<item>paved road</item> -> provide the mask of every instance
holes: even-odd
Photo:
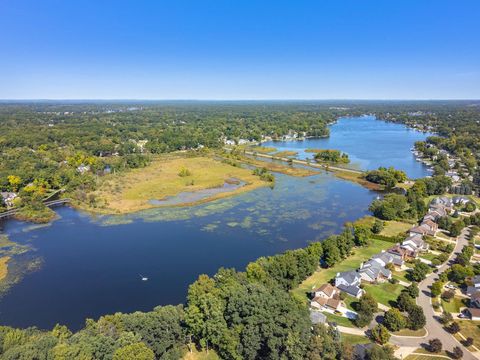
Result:
[[[450,351],[456,346],[458,346],[464,351],[463,359],[470,360],[474,360],[480,358],[475,356],[470,352],[450,334],[444,330],[441,324],[436,319],[437,315],[435,313],[431,304],[430,289],[433,282],[438,278],[437,274],[432,274],[419,284],[420,295],[417,299],[417,304],[422,307],[426,318],[426,328],[429,334],[424,338],[411,338],[392,336],[389,342],[402,347],[419,347],[423,344],[428,344],[429,339],[437,338],[440,339],[443,345],[443,349]],[[464,229],[458,239],[454,250],[448,261],[438,269],[438,274],[439,274],[446,270],[449,266],[448,262],[456,256],[456,253],[460,252],[462,248],[468,244],[467,236],[469,229]]]

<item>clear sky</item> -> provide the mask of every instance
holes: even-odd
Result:
[[[0,0],[0,98],[5,99],[430,99],[480,99],[480,0],[352,0],[276,1],[258,0],[190,0],[129,0]]]

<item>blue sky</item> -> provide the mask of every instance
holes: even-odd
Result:
[[[379,99],[480,99],[480,1],[406,0],[340,0],[292,1],[242,0],[191,1],[103,0],[89,1],[47,0],[0,0],[0,98],[9,99]]]

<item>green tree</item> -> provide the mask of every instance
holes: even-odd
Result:
[[[391,336],[386,327],[381,324],[376,325],[371,331],[371,336],[374,341],[382,345],[387,343],[389,341],[390,337]]]
[[[386,312],[385,313],[383,321],[383,325],[389,330],[394,332],[400,330],[406,326],[406,320],[403,315],[398,309],[392,308]]]
[[[116,350],[113,355],[113,360],[155,360],[154,352],[149,348],[142,342],[138,342],[133,344],[122,347]]]

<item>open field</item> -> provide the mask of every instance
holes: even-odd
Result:
[[[392,237],[405,232],[411,228],[412,224],[406,222],[396,221],[392,221],[394,220],[390,221],[384,221],[385,225],[380,234],[384,236],[387,236]]]
[[[386,282],[379,284],[367,284],[364,286],[364,290],[373,297],[380,303],[391,307],[393,301],[394,303],[401,291],[404,287],[399,284],[392,284],[388,282]]]
[[[3,256],[5,257],[0,257],[0,281],[4,279],[7,275],[8,271],[8,264],[7,264],[10,259],[10,257],[8,256]]]
[[[149,166],[124,173],[106,176],[94,195],[99,199],[100,207],[95,209],[88,209],[94,211],[112,213],[126,213],[156,207],[149,200],[160,200],[170,196],[174,196],[184,191],[193,192],[200,190],[215,188],[223,186],[226,180],[233,178],[244,181],[246,185],[228,192],[218,193],[196,203],[208,201],[229,196],[254,189],[269,184],[253,174],[250,170],[226,164],[208,157],[161,156],[156,158]],[[178,175],[184,169],[188,169],[187,175],[183,176]]]
[[[328,282],[335,277],[336,273],[346,271],[357,269],[361,263],[369,259],[370,257],[384,249],[389,248],[392,244],[388,242],[377,240],[372,240],[369,246],[354,249],[354,254],[332,267],[326,269],[320,268],[303,282],[298,288],[292,290],[293,294],[300,299],[307,300],[305,294],[309,292],[314,288]]]

